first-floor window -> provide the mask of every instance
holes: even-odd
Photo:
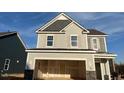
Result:
[[[5,59],[4,68],[4,70],[8,70],[9,69],[10,59]]]

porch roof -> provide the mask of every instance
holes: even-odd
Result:
[[[94,56],[96,58],[115,58],[117,55],[113,53],[109,53],[97,52],[99,53],[95,53]]]

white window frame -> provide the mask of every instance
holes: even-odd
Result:
[[[71,35],[70,36],[70,46],[73,48],[78,48],[78,35],[77,34],[73,34]],[[71,38],[72,36],[76,36],[77,38],[77,46],[72,46],[72,42]]]
[[[93,50],[99,50],[99,39],[95,37],[91,39],[91,45]],[[98,48],[94,48],[94,44],[93,40],[96,39],[97,47]]]
[[[46,47],[53,47],[54,45],[54,35],[47,35],[46,38],[47,36],[46,41]],[[53,36],[52,46],[48,46],[47,43],[48,45],[48,36]]]
[[[4,70],[8,70],[9,68],[10,63],[10,59],[5,59],[4,68]],[[9,61],[8,64],[5,62]],[[7,68],[5,68],[6,66],[7,64]]]

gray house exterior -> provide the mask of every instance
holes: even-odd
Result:
[[[24,72],[24,70],[26,62],[26,57],[27,55],[25,51],[26,48],[18,33],[16,32],[0,32],[0,71],[3,75],[6,74],[6,75],[23,74]]]

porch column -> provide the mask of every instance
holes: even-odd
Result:
[[[110,80],[111,79],[110,72],[109,61],[110,60],[106,59],[106,62],[100,63],[101,71],[102,80]]]
[[[106,72],[108,73],[106,73],[108,76],[110,81],[111,79],[110,68],[109,63],[109,59],[107,59],[106,66]]]
[[[112,60],[113,72],[115,72],[115,59],[113,58]]]
[[[31,57],[28,53],[27,58],[25,69],[24,77],[26,80],[30,80],[34,79],[33,75],[34,77],[33,73],[34,75],[35,62],[35,61],[33,57]]]

